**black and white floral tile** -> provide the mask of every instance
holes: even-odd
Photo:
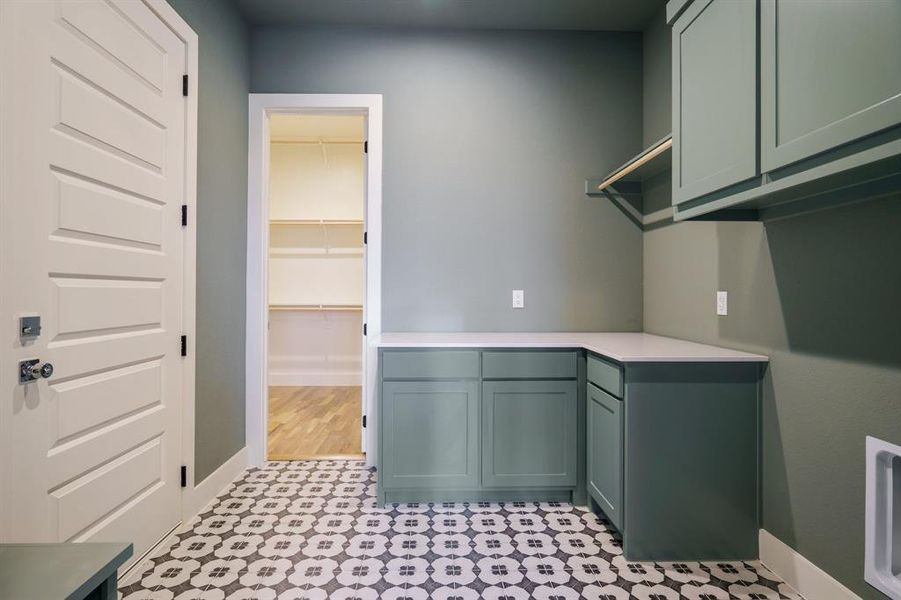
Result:
[[[168,548],[150,561],[135,583],[119,589],[122,600],[392,600],[411,599],[468,600],[482,598],[493,600],[628,600],[797,600],[801,597],[758,562],[702,563],[636,563],[624,561],[620,543],[602,519],[582,508],[562,503],[477,503],[409,504],[380,508],[375,501],[375,472],[366,468],[362,461],[324,461],[270,462],[264,468],[247,470],[208,510],[183,527]]]

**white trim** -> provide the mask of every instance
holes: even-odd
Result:
[[[197,34],[166,0],[143,0],[184,43],[186,48],[186,60],[185,71],[189,80],[189,92],[186,100],[185,123],[185,142],[184,203],[187,207],[188,221],[183,233],[183,299],[182,330],[188,341],[188,354],[182,361],[182,387],[183,393],[181,435],[181,464],[187,466],[187,486],[182,494],[180,515],[183,519],[192,514],[188,502],[189,490],[194,487],[195,455],[196,333],[196,232],[198,119],[199,41]]]
[[[199,514],[229,485],[249,466],[248,455],[248,448],[245,446],[193,488],[185,488],[185,505],[188,517],[185,522]]]
[[[152,558],[162,554],[164,549],[171,548],[173,544],[177,541],[177,536],[182,532],[183,522],[180,522],[173,528],[159,541],[150,548],[140,557],[134,560],[126,570],[118,574],[117,582],[117,586],[121,588],[136,583],[145,572],[150,565]]]
[[[760,561],[770,570],[805,598],[812,600],[861,600],[859,596],[855,594],[805,557],[762,528],[759,533]]]
[[[193,524],[197,516],[207,511],[211,506],[213,501],[220,496],[233,481],[248,467],[247,456],[247,449],[245,446],[235,454],[195,487],[185,489],[183,496],[183,508],[187,511],[182,521],[171,531],[149,550],[124,573],[119,578],[119,587],[132,584],[145,570],[144,565],[152,558],[158,555],[161,549],[170,547],[175,540],[176,536],[184,531]]]
[[[282,372],[270,370],[268,380],[270,386],[320,387],[332,387],[359,386],[362,378],[359,372],[298,372],[286,371]]]
[[[268,396],[266,388],[267,378],[266,354],[268,345],[268,213],[269,115],[275,113],[321,114],[326,113],[362,114],[366,116],[366,139],[368,143],[366,178],[366,229],[369,240],[364,253],[366,280],[364,319],[370,340],[381,333],[381,261],[382,153],[382,96],[378,94],[249,94],[247,257],[246,403],[246,437],[250,465],[262,465],[266,458]],[[376,348],[363,343],[363,412],[368,415],[368,427],[363,433],[363,450],[375,449],[374,413],[376,385]],[[373,465],[375,451],[367,453],[367,463]]]

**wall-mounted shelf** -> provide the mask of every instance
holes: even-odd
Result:
[[[270,144],[298,144],[321,145],[343,144],[356,145],[363,145],[365,140],[344,139],[312,138],[308,137],[292,138],[286,137],[280,137],[270,139]]]
[[[287,258],[291,257],[304,258],[340,258],[363,257],[363,247],[354,248],[329,247],[327,248],[274,248],[270,249],[269,256],[272,258]]]
[[[668,135],[655,143],[604,177],[600,178],[590,178],[586,180],[586,194],[591,195],[602,194],[615,185],[615,191],[621,194],[641,194],[641,183],[671,168],[672,135]]]
[[[363,219],[356,220],[354,219],[343,220],[337,219],[273,219],[269,221],[271,226],[344,226],[363,225]]]
[[[645,229],[672,220],[674,210],[669,206],[646,214],[643,196],[645,182],[670,170],[672,162],[672,134],[659,140],[606,176],[585,179],[585,192],[588,196],[609,198],[640,228]],[[659,188],[660,182],[654,184]]]
[[[354,304],[270,304],[269,309],[275,311],[353,311],[357,312],[363,310],[363,306]]]
[[[362,226],[363,220],[315,219],[286,219],[269,221],[274,228],[271,232],[269,257],[274,258],[360,258],[364,255]]]

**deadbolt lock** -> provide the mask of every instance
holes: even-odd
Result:
[[[32,359],[19,362],[19,384],[25,384],[43,378],[50,378],[55,370],[51,363],[41,363],[39,359]]]
[[[19,324],[19,336],[24,340],[38,337],[41,333],[41,316],[27,316],[25,317],[20,317]]]

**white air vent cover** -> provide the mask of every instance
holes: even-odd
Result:
[[[894,600],[901,600],[901,447],[869,436],[866,439],[865,577],[867,582]]]

